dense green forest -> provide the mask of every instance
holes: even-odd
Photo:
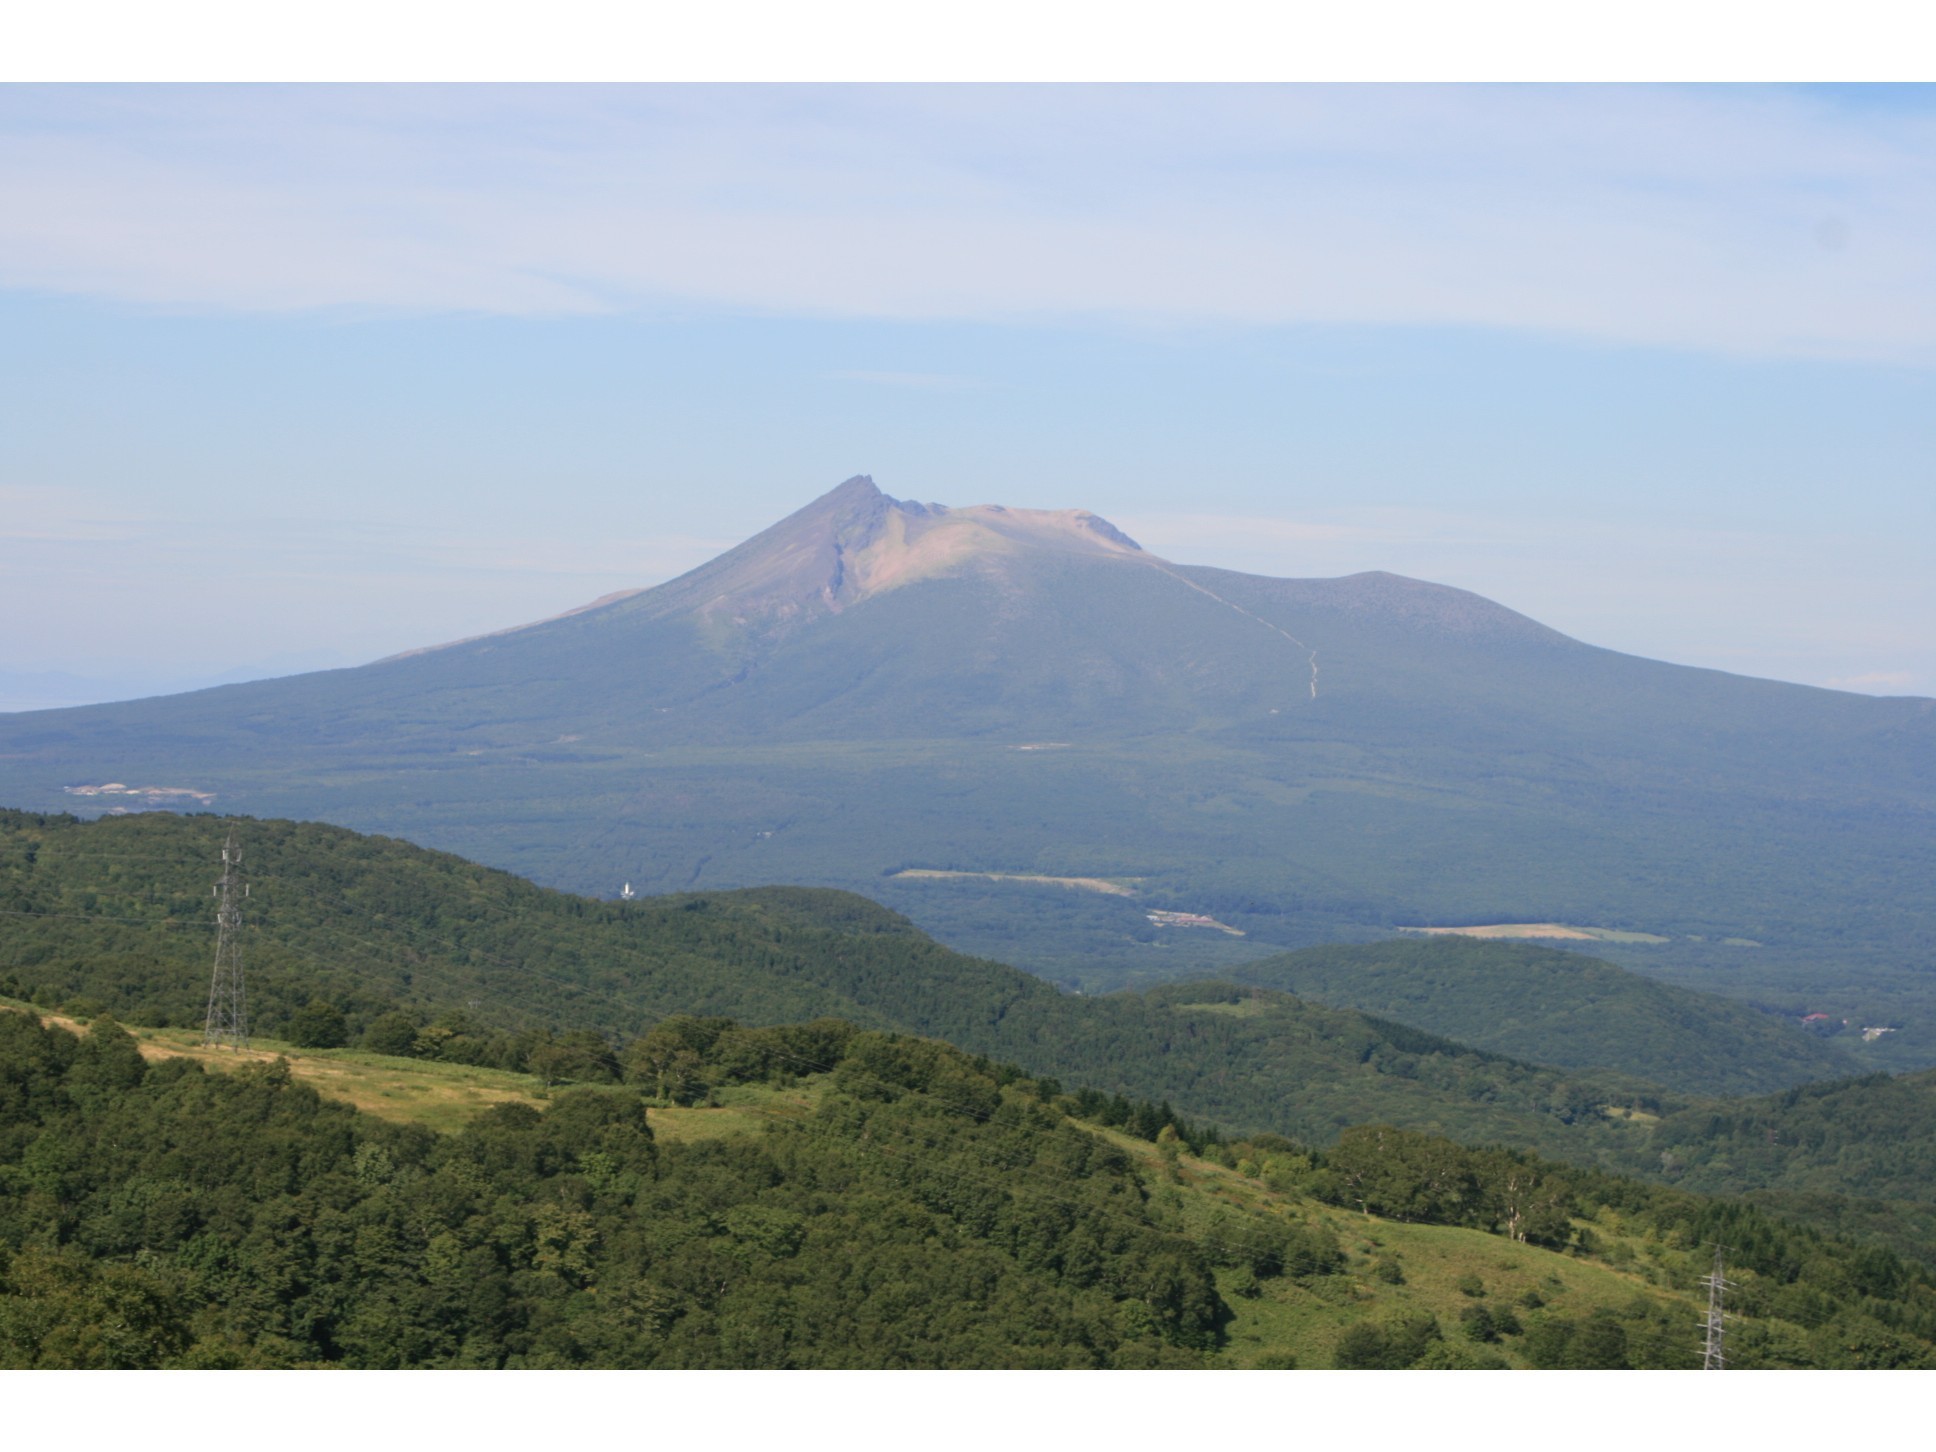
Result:
[[[1234,1327],[1295,1301],[1338,1309],[1423,1273],[1458,1240],[1341,1245],[1334,1205],[1423,1226],[1467,1227],[1523,1249],[1511,1269],[1545,1248],[1553,1270],[1508,1303],[1466,1271],[1456,1321],[1421,1310],[1333,1315],[1322,1363],[1341,1366],[1686,1366],[1690,1304],[1652,1286],[1689,1277],[1711,1238],[1726,1237],[1739,1289],[1736,1366],[1908,1366],[1936,1364],[1936,1289],[1926,1271],[1744,1207],[1391,1128],[1359,1128],[1322,1152],[1267,1135],[1231,1141],[1155,1106],[1062,1087],[938,1044],[827,1021],[757,1030],[719,1019],[672,1018],[619,1051],[628,1087],[561,1089],[544,1112],[506,1104],[451,1136],[382,1122],[321,1098],[278,1062],[215,1075],[181,1059],[146,1064],[130,1034],[104,1019],[84,1038],[0,1012],[0,1360],[11,1367],[379,1367],[1194,1366],[1232,1364]],[[646,1100],[691,1100],[753,1082],[783,1087],[757,1132],[690,1144],[655,1137]],[[1556,1269],[1578,1259],[1619,1294],[1586,1306]],[[1252,1196],[1206,1193],[1201,1175],[1213,1168]],[[1153,1151],[1139,1158],[1116,1146],[1112,1123]]]
[[[1654,1143],[1678,1181],[1692,1188],[1728,1193],[1748,1184],[1777,1190],[1810,1193],[1837,1192],[1877,1198],[1928,1198],[1932,1165],[1936,1165],[1936,1071],[1902,1076],[1873,1075],[1845,1081],[1806,1085],[1757,1100],[1700,1106],[1669,1115],[1655,1128]]]
[[[0,1014],[6,1186],[0,1352],[11,1365],[698,1366],[1152,1366],[1190,1364],[1215,1341],[1221,1305],[1200,1249],[1151,1225],[1124,1157],[1018,1103],[930,1047],[861,1038],[848,1026],[781,1039],[855,1066],[857,1093],[837,1096],[808,1121],[760,1139],[690,1147],[656,1145],[637,1095],[563,1093],[544,1114],[508,1105],[450,1140],[383,1124],[326,1101],[272,1069],[215,1077],[182,1062],[147,1068],[128,1035],[98,1029],[84,1041]],[[972,1174],[989,1163],[1055,1187],[1054,1198],[989,1194]],[[891,1082],[897,1078],[977,1100],[986,1116],[953,1114]]]
[[[1689,1094],[1751,1094],[1849,1074],[1854,1067],[1835,1039],[1821,1037],[1741,1003],[1664,984],[1582,954],[1522,943],[1439,938],[1311,948],[1234,967],[1222,974],[1232,981],[1270,987],[1328,1004],[1362,1010],[1429,1030],[1474,1047],[1565,1068],[1619,1070]]]
[[[1064,994],[1031,974],[949,952],[879,905],[844,893],[782,888],[603,904],[556,893],[446,855],[317,824],[239,823],[252,885],[245,938],[256,1023],[299,1044],[354,1043],[451,1062],[583,1075],[648,1025],[673,1014],[723,1015],[759,1025],[826,1017],[931,1036],[1110,1094],[1174,1104],[1181,1114],[1240,1133],[1269,1131],[1321,1146],[1349,1127],[1376,1121],[1730,1194],[1761,1194],[1790,1213],[1929,1257],[1936,1202],[1936,1159],[1894,1130],[1875,1136],[1864,1103],[1914,1094],[1916,1081],[1878,1081],[1883,1090],[1795,1098],[1831,1127],[1792,1134],[1764,1121],[1782,1101],[1713,1102],[1600,1070],[1544,1068],[1347,1008],[1329,1007],[1254,984],[1198,982],[1103,997]],[[150,814],[98,821],[0,812],[0,994],[151,1024],[200,1023],[212,945],[209,886],[228,819]],[[1503,945],[1403,943],[1367,949],[1426,981],[1437,962],[1480,968],[1495,961],[1537,984],[1589,960]],[[1582,1031],[1633,1040],[1674,1000],[1639,991],[1618,998],[1615,1021]],[[1767,1044],[1728,1060],[1724,1013],[1695,1020],[1731,1073],[1769,1062]],[[1331,949],[1308,963],[1349,962],[1359,949]],[[1537,1017],[1542,1000],[1528,989],[1524,1012]]]

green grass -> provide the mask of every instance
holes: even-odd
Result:
[[[1191,1004],[1179,1005],[1176,1011],[1188,1014],[1211,1014],[1240,1019],[1266,1017],[1270,1011],[1270,1006],[1266,1000],[1255,998],[1246,998],[1236,1002]]]
[[[183,1028],[130,1028],[147,1059],[188,1058],[218,1072],[231,1072],[246,1065],[286,1059],[294,1077],[326,1096],[392,1122],[420,1125],[440,1133],[452,1133],[497,1104],[520,1103],[543,1109],[551,1094],[537,1076],[498,1069],[384,1055],[357,1049],[304,1049],[273,1038],[253,1038],[247,1052],[204,1046],[201,1033]],[[728,1086],[716,1092],[713,1103],[703,1107],[653,1106],[647,1111],[656,1136],[683,1143],[758,1131],[776,1120],[810,1112],[816,1096],[811,1089],[780,1090],[757,1086]],[[0,1009],[33,1013],[50,1023],[85,1032],[84,1023],[0,996]],[[637,1091],[612,1085],[611,1092],[633,1094]]]
[[[822,1086],[811,1083],[804,1086],[782,1089],[759,1085],[729,1085],[714,1090],[709,1103],[702,1106],[653,1106],[648,1109],[648,1121],[657,1139],[684,1143],[764,1132],[769,1126],[809,1115],[819,1101]]]
[[[1600,1249],[1594,1258],[1548,1250],[1477,1230],[1392,1221],[1274,1190],[1260,1180],[1185,1153],[1177,1157],[1173,1174],[1156,1146],[1113,1130],[1095,1130],[1134,1158],[1160,1218],[1200,1240],[1211,1236],[1220,1216],[1236,1209],[1259,1210],[1333,1233],[1348,1257],[1342,1274],[1268,1280],[1247,1296],[1242,1271],[1220,1271],[1219,1288],[1235,1313],[1219,1360],[1236,1367],[1330,1367],[1344,1328],[1364,1320],[1386,1323],[1410,1313],[1428,1313],[1439,1323],[1443,1339],[1428,1364],[1530,1366],[1520,1336],[1479,1344],[1463,1331],[1459,1315],[1475,1303],[1493,1310],[1510,1307],[1524,1324],[1544,1315],[1580,1321],[1600,1311],[1632,1312],[1641,1301],[1652,1310],[1648,1324],[1687,1330],[1634,1335],[1635,1364],[1671,1367],[1692,1364],[1699,1348],[1692,1330],[1700,1314],[1693,1291],[1703,1270],[1697,1257],[1627,1233],[1605,1215],[1591,1224]],[[1404,1280],[1394,1284],[1379,1272],[1394,1261]],[[1482,1295],[1467,1293],[1476,1280]]]
[[[1520,1302],[1528,1291],[1539,1296],[1544,1313],[1580,1320],[1600,1310],[1626,1309],[1637,1297],[1684,1314],[1679,1318],[1691,1328],[1698,1314],[1691,1297],[1665,1295],[1642,1278],[1599,1263],[1520,1244],[1474,1230],[1401,1224],[1327,1209],[1311,1218],[1335,1230],[1348,1249],[1349,1265],[1344,1275],[1321,1282],[1275,1280],[1253,1299],[1236,1292],[1237,1275],[1225,1271],[1219,1282],[1238,1317],[1228,1330],[1227,1357],[1238,1366],[1281,1364],[1287,1356],[1302,1368],[1332,1365],[1338,1339],[1345,1327],[1365,1319],[1384,1322],[1415,1311],[1432,1315],[1442,1328],[1447,1363],[1493,1358],[1512,1368],[1531,1365],[1512,1336],[1482,1345],[1461,1331],[1460,1312],[1475,1304],[1512,1307],[1523,1323],[1532,1312]],[[1375,1271],[1381,1261],[1397,1263],[1404,1283],[1388,1284]],[[1460,1290],[1460,1283],[1474,1277],[1484,1284],[1484,1296],[1472,1297]],[[1686,1349],[1690,1363],[1697,1346],[1691,1334]],[[1672,1345],[1658,1348],[1664,1360],[1672,1358]]]

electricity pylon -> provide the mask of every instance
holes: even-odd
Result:
[[[241,874],[241,855],[232,826],[222,853],[224,873],[213,891],[219,900],[217,914],[218,938],[205,1029],[205,1046],[224,1044],[234,1049],[248,1049],[246,1000],[240,937],[242,901],[249,895]]]
[[[1713,1269],[1702,1281],[1709,1293],[1707,1316],[1702,1323],[1705,1333],[1703,1369],[1725,1369],[1724,1343],[1726,1314],[1723,1309],[1724,1290],[1732,1284],[1724,1278],[1723,1247],[1718,1242],[1715,1246]]]

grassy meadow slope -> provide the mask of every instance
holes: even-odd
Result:
[[[123,1024],[144,1060],[153,1063],[184,1059],[208,1071],[230,1073],[285,1064],[292,1078],[325,1097],[391,1123],[417,1126],[442,1134],[455,1133],[500,1104],[518,1104],[541,1110],[551,1101],[553,1087],[536,1073],[377,1052],[354,1047],[312,1048],[267,1035],[252,1035],[248,1048],[206,1044],[201,1029],[159,1027]],[[655,1104],[651,1120],[656,1138],[679,1142],[759,1129],[765,1112],[789,1112],[807,1103],[797,1092],[783,1087],[720,1086],[703,1105]],[[37,1018],[46,1026],[81,1035],[89,1032],[90,1024],[63,1014],[45,1012],[24,1001],[0,997],[0,1009]]]

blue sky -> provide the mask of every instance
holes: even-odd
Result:
[[[1095,509],[1170,558],[1292,576],[1385,568],[1476,589],[1585,640],[1667,659],[1850,689],[1936,695],[1936,98],[1927,87],[778,87],[774,88],[5,88],[0,105],[0,706],[28,704],[62,672],[128,688],[184,683],[238,668],[344,663],[537,617],[684,570],[858,471],[903,498]]]

